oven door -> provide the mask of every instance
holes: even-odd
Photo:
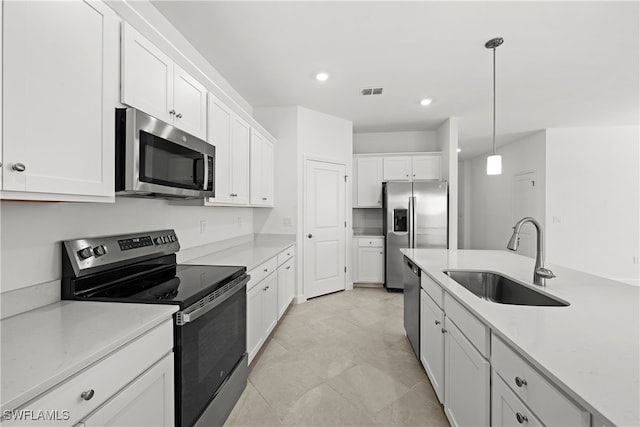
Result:
[[[206,298],[176,314],[175,358],[176,366],[176,417],[177,425],[184,427],[192,426],[208,406],[218,390],[246,351],[246,285],[249,278],[246,274],[229,283]]]
[[[215,147],[197,138],[140,111],[131,108],[116,110],[122,118],[117,117],[117,146],[116,163],[124,161],[125,167],[116,167],[117,175],[126,174],[123,187],[115,189],[123,194],[158,195],[177,197],[214,197],[214,183]],[[122,131],[118,131],[118,125],[126,128]],[[121,152],[126,152],[126,158],[122,159]],[[124,145],[124,149],[117,147]]]

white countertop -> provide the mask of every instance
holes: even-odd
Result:
[[[543,307],[508,305],[490,302],[477,297],[443,273],[445,269],[475,269],[495,271],[527,283],[532,284],[534,259],[502,251],[472,250],[400,249],[448,292],[491,328],[493,332],[519,350],[525,358],[553,381],[557,386],[592,413],[599,415],[615,425],[626,426],[639,426],[640,420],[640,288],[634,286],[550,264],[546,264],[558,277],[547,281],[547,287],[538,289],[570,302],[569,307]]]
[[[258,237],[256,240],[227,249],[190,260],[182,262],[182,264],[203,265],[217,265],[246,266],[248,271],[265,262],[287,248],[295,244],[295,235],[268,235]]]
[[[4,319],[0,321],[1,343],[1,411],[14,409],[120,347],[163,321],[170,319],[179,306],[171,305],[133,304],[79,301],[62,301]]]

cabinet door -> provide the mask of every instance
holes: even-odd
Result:
[[[399,157],[384,157],[383,166],[383,173],[384,181],[389,181],[393,180],[398,181],[408,181],[411,177],[411,156],[406,156],[402,157],[398,156]]]
[[[288,307],[292,300],[295,292],[295,258],[292,258],[278,268],[278,319],[280,319]]]
[[[173,426],[175,421],[174,414],[174,357],[172,352],[126,387],[86,419],[84,421],[84,426],[88,427],[99,426]]]
[[[412,156],[412,178],[415,180],[441,180],[441,155],[429,155],[427,156]]]
[[[262,311],[263,299],[263,292],[264,294],[262,283],[259,283],[247,292],[247,350],[249,357],[249,364],[261,346],[264,340],[263,315]]]
[[[380,283],[384,282],[384,276],[383,272],[384,264],[384,253],[382,248],[368,247],[360,247],[358,253],[358,270],[357,272],[358,282],[367,283]]]
[[[445,412],[452,426],[489,425],[490,393],[490,365],[465,337],[462,332],[445,316],[445,400],[444,404]]]
[[[356,179],[357,207],[382,207],[381,201],[383,174],[383,162],[382,158],[376,157],[357,158],[357,175]]]
[[[173,98],[174,66],[169,57],[129,25],[123,22],[122,31],[122,62],[121,101],[125,104],[143,111],[167,123],[173,124],[173,116],[170,112],[173,108],[174,102]]]
[[[173,98],[174,102],[173,107],[174,113],[174,125],[186,132],[202,139],[206,139],[206,114],[207,92],[204,86],[178,66],[174,64],[174,94]]]
[[[275,326],[278,319],[278,278],[277,274],[272,273],[258,285],[263,289],[263,310],[262,314],[263,318],[264,336],[265,339]]]
[[[239,204],[249,204],[249,166],[250,156],[249,151],[250,131],[250,127],[248,123],[236,116],[234,116],[232,120],[231,158],[229,162],[231,166],[231,188],[233,196],[233,202]]]
[[[438,398],[442,404],[444,401],[444,334],[442,331],[444,328],[444,313],[433,301],[424,290],[421,290],[421,317],[420,340],[420,358]]]
[[[262,160],[263,138],[258,132],[251,128],[250,135],[250,201],[251,205],[261,205],[262,200],[262,172],[263,164]]]
[[[207,141],[211,144],[215,146],[215,198],[209,198],[209,202],[218,202],[227,203],[233,201],[230,178],[232,165],[229,160],[231,155],[232,121],[233,116],[230,110],[218,99],[209,93],[208,108],[208,134]]]
[[[273,206],[274,204],[274,145],[265,139],[263,139],[262,160],[263,163],[262,168],[262,196],[261,198],[262,204],[269,206]]]
[[[492,420],[491,426],[495,427],[505,427],[510,426],[514,427],[522,425],[531,426],[544,426],[520,400],[494,371],[492,378],[492,390],[491,397],[492,412],[491,416]]]
[[[114,154],[115,122],[114,109],[117,104],[118,79],[118,23],[116,14],[102,2],[86,2],[77,0],[62,2],[27,2],[17,1],[3,2],[3,66],[2,75],[3,97],[3,189],[11,191],[87,196],[108,196],[112,198],[114,194]]]

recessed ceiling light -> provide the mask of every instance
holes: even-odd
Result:
[[[329,76],[328,73],[324,72],[318,72],[315,77],[318,81],[323,82],[327,80],[328,80]]]
[[[423,99],[420,101],[420,105],[425,106],[427,106],[431,104],[432,103],[432,99],[430,99],[426,98],[428,99]]]
[[[461,148],[457,148],[457,151],[458,153],[462,151]]]

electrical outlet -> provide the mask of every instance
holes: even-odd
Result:
[[[201,220],[200,223],[200,234],[204,234],[206,231],[206,220]]]

